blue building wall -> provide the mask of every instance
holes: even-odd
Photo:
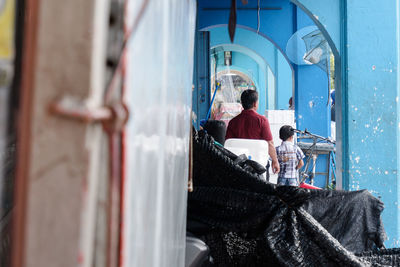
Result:
[[[328,74],[316,65],[299,65],[297,68],[297,103],[296,101],[297,126],[299,129],[303,129],[307,128],[310,132],[324,136],[330,136],[330,111],[328,101],[329,101],[328,84]],[[300,9],[297,9],[297,16],[296,14],[297,21],[296,25],[297,30],[309,26],[315,25],[313,21]]]
[[[337,146],[342,150],[342,155],[338,162],[338,171],[343,177],[343,187],[352,190],[367,189],[384,202],[383,220],[389,239],[385,244],[390,247],[399,246],[400,230],[399,206],[400,188],[399,180],[400,154],[400,121],[399,114],[400,78],[399,7],[398,1],[376,1],[372,0],[358,1],[332,0],[292,0],[291,2],[304,6],[329,35],[331,43],[335,45],[336,52],[340,51],[340,58],[336,58],[336,69],[341,68],[342,73],[337,78],[341,83],[340,93],[336,93],[337,113],[341,129],[338,133],[340,139]],[[297,120],[303,126],[312,129],[307,119],[302,116],[315,116],[313,121],[323,121],[327,123],[328,109],[321,112],[310,108],[326,105],[326,93],[306,76],[310,76],[317,81],[326,75],[319,69],[312,66],[293,66],[296,74],[296,89],[295,93]],[[282,7],[281,10],[261,11],[260,33],[267,35],[283,50],[287,41],[294,32],[304,26],[312,24],[311,20],[287,1],[267,1],[266,6]],[[227,24],[229,11],[204,10],[205,7],[229,7],[229,1],[199,1],[199,29],[217,24]],[[238,12],[238,23],[257,30],[257,17],[252,11]],[[329,126],[323,124],[312,130],[321,135],[329,135]],[[250,1],[248,7],[256,7],[256,1]]]
[[[287,0],[269,0],[266,2],[260,2],[264,6],[282,8],[279,10],[260,10],[260,18],[261,22],[259,26],[259,32],[269,37],[284,51],[286,44],[293,32],[293,21],[292,14],[295,7]],[[198,2],[198,14],[199,20],[198,29],[202,29],[210,26],[228,23],[229,15],[229,9],[231,1],[225,0],[216,1],[212,0],[202,0]],[[257,30],[257,10],[238,10],[237,20],[237,24],[246,26],[255,30]],[[257,7],[257,0],[249,0],[247,5],[243,6],[241,2],[237,1],[238,8],[253,8]],[[212,8],[226,8],[224,9],[214,9]]]
[[[296,68],[296,82],[295,105],[296,121],[298,129],[306,129],[312,133],[323,136],[330,136],[330,116],[328,74],[316,65],[298,65]],[[325,187],[327,178],[326,173],[328,173],[328,156],[323,154],[318,156],[316,167],[316,173],[322,173],[315,176],[314,185],[321,187]],[[295,8],[295,24],[294,28],[296,31],[306,27],[315,25],[311,19],[304,11],[299,8]]]
[[[206,118],[210,104],[210,76],[210,62],[209,64],[210,57],[209,32],[196,31],[195,38],[194,61],[193,82],[194,88],[192,94],[192,109],[196,117],[192,118],[194,121],[194,125],[198,130],[200,125],[200,120],[206,119]]]
[[[340,122],[342,139],[340,145],[343,150],[342,167],[344,188],[352,190],[367,189],[373,194],[384,202],[385,206],[382,216],[383,222],[388,236],[387,247],[396,247],[400,246],[399,204],[400,190],[399,179],[400,157],[399,111],[400,79],[400,46],[399,5],[398,1],[334,1],[326,0],[322,1],[300,0],[314,14],[315,14],[328,30],[337,48],[341,52],[342,86],[341,94],[336,93],[336,101],[341,103],[342,118]],[[337,37],[339,24],[341,28],[341,38]],[[336,17],[340,9],[340,23]],[[332,6],[329,9],[323,6],[328,3]]]
[[[349,189],[354,190],[367,188],[375,195],[381,198],[385,205],[383,220],[389,239],[386,245],[393,246],[399,246],[400,231],[399,220],[399,174],[400,160],[399,109],[400,77],[399,66],[400,62],[399,19],[399,10],[398,1],[348,1],[344,7],[347,14],[346,33],[344,37],[346,41],[347,65],[346,79],[348,88],[344,92],[346,118],[344,138],[347,144],[345,163],[346,180]]]
[[[267,79],[267,84],[274,85],[278,93],[268,91],[267,99],[265,108],[259,107],[259,113],[264,114],[266,108],[271,109],[284,109],[288,107],[288,101],[293,92],[280,91],[279,86],[287,89],[288,83],[294,83],[292,78],[287,78],[285,73],[289,73],[289,68],[292,77],[292,68],[288,65],[279,70],[283,75],[276,75],[276,68],[285,64],[279,55],[280,62],[276,62],[276,55],[281,53],[276,50],[277,49],[284,51],[287,41],[293,33],[293,20],[292,15],[296,7],[288,1],[273,0],[264,5],[271,7],[277,7],[281,10],[260,10],[260,17],[259,34],[253,32],[258,30],[257,19],[257,10],[238,10],[237,23],[245,28],[238,27],[236,31],[234,43],[239,43],[244,46],[248,46],[252,50],[260,54],[265,60],[271,69],[274,77],[267,75],[273,79]],[[225,0],[221,1],[203,0],[198,2],[198,29],[206,29],[211,31],[212,40],[211,47],[218,43],[230,43],[227,27],[229,13],[230,1]],[[238,8],[244,7],[248,8],[253,8],[257,6],[257,1],[252,0],[245,6],[239,1],[237,2]],[[224,24],[216,31],[209,28]],[[251,30],[253,31],[246,30],[246,27]]]
[[[276,78],[275,76],[270,68],[268,68],[267,73],[267,87],[270,88],[275,88],[276,86]],[[275,90],[268,90],[267,94],[267,100],[274,99],[275,99]],[[268,103],[267,108],[270,109],[275,109],[275,105],[271,100],[270,102],[266,102]]]

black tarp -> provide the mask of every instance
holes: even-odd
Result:
[[[383,210],[383,203],[379,200],[371,195],[367,190],[355,191],[350,192],[345,191],[315,190],[310,192],[314,196],[303,204],[303,208],[310,214],[334,237],[347,249],[355,253],[360,253],[366,251],[370,251],[376,248],[381,248],[386,237],[380,215]]]
[[[217,266],[386,266],[387,262],[398,264],[397,258],[399,254],[397,250],[378,250],[386,237],[380,217],[384,205],[367,191],[356,191],[352,192],[302,189],[297,187],[277,186],[263,181],[256,173],[235,164],[231,155],[218,146],[214,146],[212,137],[204,133],[195,133],[193,143],[193,173],[194,191],[188,196],[188,230],[204,240],[210,248],[211,254]],[[368,254],[361,254],[366,251],[372,251]],[[384,255],[379,257],[377,253]]]

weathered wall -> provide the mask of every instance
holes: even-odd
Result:
[[[387,246],[399,246],[400,231],[399,218],[399,177],[400,157],[399,118],[400,70],[399,7],[399,1],[368,1],[346,1],[344,6],[346,13],[346,31],[344,37],[346,42],[347,62],[346,70],[347,88],[343,93],[345,106],[344,136],[344,140],[347,144],[344,160],[345,181],[350,190],[367,189],[382,200],[385,204],[385,209],[383,213],[383,222],[389,238]]]
[[[341,76],[335,77],[340,80],[336,91],[338,140],[338,148],[342,148],[338,162],[338,171],[343,175],[343,187],[352,190],[367,189],[377,197],[381,198],[385,205],[385,209],[383,213],[383,221],[389,240],[385,243],[389,247],[399,246],[400,231],[399,218],[399,169],[400,165],[399,112],[400,107],[398,101],[400,92],[399,77],[400,52],[399,1],[322,1],[302,0],[293,2],[300,2],[326,29],[340,54],[342,64],[336,65],[336,69],[341,69]]]
[[[100,145],[104,140],[101,126],[88,126],[83,123],[58,117],[50,114],[48,108],[51,102],[63,96],[72,96],[79,100],[86,101],[90,107],[101,105],[104,87],[105,34],[108,22],[107,3],[103,1],[66,1],[53,0],[40,2],[36,58],[37,63],[34,69],[35,82],[34,87],[33,111],[31,115],[32,124],[30,166],[27,188],[26,245],[26,266],[77,266],[79,262],[83,266],[91,266],[91,258],[93,254],[94,211],[99,173],[99,163],[106,164],[99,158],[102,154]]]

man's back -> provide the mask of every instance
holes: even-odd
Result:
[[[277,158],[269,123],[266,117],[259,115],[256,111],[258,108],[258,94],[256,90],[248,89],[243,91],[241,95],[241,103],[244,109],[239,115],[234,118],[229,122],[226,135],[226,139],[233,138],[255,139],[259,139],[264,140],[268,142],[268,152],[272,159],[272,169],[274,173],[279,172],[279,164]]]
[[[258,114],[258,113],[251,109],[247,110],[243,110],[239,115],[234,118],[229,122],[226,134],[226,139],[233,138],[260,139],[268,141],[272,141],[272,136],[267,118]]]

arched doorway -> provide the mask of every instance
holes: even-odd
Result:
[[[240,102],[240,96],[243,91],[248,89],[257,90],[257,88],[253,79],[243,72],[238,70],[225,69],[218,72],[211,77],[211,81],[216,81],[212,83],[211,91],[212,95],[216,94],[215,95],[211,113],[211,118],[215,120],[223,120],[227,125],[230,119],[231,119],[240,113],[242,109]],[[217,84],[217,92],[215,92],[216,86]]]
[[[294,93],[294,70],[285,54],[280,47],[267,36],[257,32],[253,29],[239,24],[236,33],[237,38],[231,44],[226,30],[227,24],[219,24],[201,29],[201,31],[207,31],[210,35],[211,62],[215,56],[219,51],[223,55],[222,51],[227,51],[235,53],[234,58],[237,54],[237,60],[233,59],[231,69],[237,69],[255,78],[254,80],[260,95],[260,104],[258,112],[264,115],[266,110],[285,109],[289,108],[288,102]],[[249,58],[254,61],[252,65],[245,57]],[[214,67],[211,63],[211,73]],[[223,59],[218,61],[223,62]]]

